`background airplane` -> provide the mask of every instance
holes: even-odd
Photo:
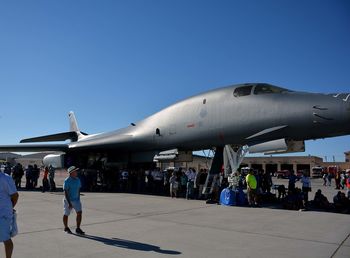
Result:
[[[21,140],[21,144],[0,146],[0,151],[19,151],[23,152],[44,151],[57,151],[61,153],[47,156],[44,160],[46,164],[52,164],[57,167],[75,165],[81,168],[87,168],[92,161],[101,160],[107,163],[114,163],[124,167],[147,162],[152,162],[155,158],[159,160],[198,150],[215,148],[216,152],[211,172],[217,171],[223,162],[224,146],[231,147],[225,152],[235,159],[234,166],[239,165],[241,157],[245,155],[248,148],[250,152],[278,153],[287,152],[304,151],[304,140],[324,138],[350,134],[350,94],[324,94],[300,92],[293,91],[264,83],[246,83],[217,89],[197,95],[176,103],[144,119],[125,128],[110,132],[89,135],[80,131],[73,112],[69,112],[70,126],[71,131]],[[71,141],[63,144],[28,144],[33,142],[66,141]]]

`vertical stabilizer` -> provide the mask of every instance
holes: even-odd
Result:
[[[38,142],[60,141],[63,141],[70,140],[73,142],[75,142],[85,137],[86,137],[87,134],[82,133],[79,129],[77,123],[74,113],[74,112],[70,111],[69,114],[70,131],[56,134],[40,136],[38,137],[23,139],[20,141],[21,143]]]
[[[77,121],[76,119],[73,111],[70,111],[69,114],[70,130],[70,131],[74,132],[78,132],[80,131],[78,127]]]

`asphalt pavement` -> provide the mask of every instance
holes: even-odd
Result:
[[[62,217],[62,192],[48,193],[21,191],[17,208],[18,214],[18,224],[20,233],[13,239],[15,247],[13,257],[39,258],[78,257],[187,257],[191,258],[250,257],[349,257],[350,251],[350,215],[316,211],[292,211],[266,207],[260,208],[232,207],[210,204],[197,200],[173,199],[168,197],[119,193],[82,193],[83,211],[82,229],[86,232],[86,236],[71,235],[63,232]],[[321,179],[313,180],[313,194],[320,186],[328,197],[332,197],[336,192],[335,188],[321,186]],[[75,229],[75,213],[68,218],[71,229]],[[286,183],[283,179],[277,182]]]

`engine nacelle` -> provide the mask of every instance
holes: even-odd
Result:
[[[305,150],[305,145],[304,141],[295,141],[283,139],[279,139],[277,140],[271,141],[255,145],[249,147],[249,152],[252,153],[264,153],[265,155],[270,154],[290,153],[293,152],[304,152]]]
[[[180,151],[177,149],[173,149],[171,150],[163,151],[154,156],[153,161],[155,162],[170,161],[185,162],[189,162],[193,161],[192,151]]]
[[[43,163],[45,166],[49,166],[51,165],[55,168],[63,168],[64,166],[64,158],[65,154],[48,154],[50,155],[46,155],[43,159]]]

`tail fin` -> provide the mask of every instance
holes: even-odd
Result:
[[[80,131],[78,127],[74,112],[69,112],[70,127],[70,131],[56,134],[42,136],[31,138],[23,139],[20,141],[21,143],[38,142],[62,141],[70,140],[73,142],[77,141],[85,137],[87,134]]]
[[[70,131],[73,132],[78,132],[80,131],[78,127],[77,121],[76,119],[73,111],[70,111],[68,115],[69,115]]]
[[[75,115],[73,111],[70,111],[68,115],[69,117],[70,128],[70,132],[75,133],[76,137],[76,139],[72,139],[72,141],[76,141],[81,139],[88,135],[88,134],[85,133],[80,131],[78,125]]]

